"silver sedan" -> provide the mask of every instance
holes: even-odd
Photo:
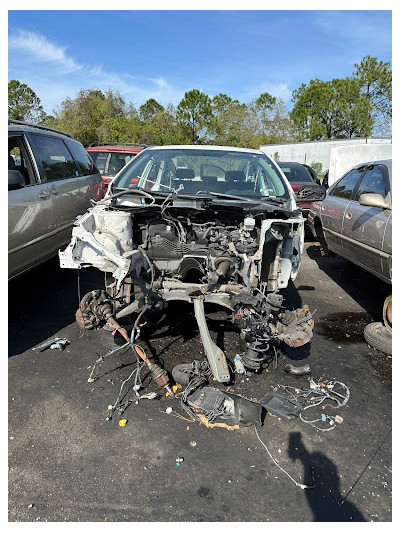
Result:
[[[375,275],[386,282],[391,284],[392,274],[392,202],[391,194],[392,184],[392,160],[383,160],[356,165],[327,190],[325,200],[318,202],[314,202],[311,206],[308,219],[312,231],[320,243],[322,255],[327,255],[331,252],[337,253]]]

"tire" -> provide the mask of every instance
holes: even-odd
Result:
[[[385,300],[383,310],[383,322],[385,326],[388,331],[392,332],[392,295],[389,295]]]
[[[387,354],[392,354],[392,335],[385,327],[382,323],[378,322],[373,322],[364,327],[364,336],[367,343],[371,346]]]
[[[320,246],[320,252],[321,256],[326,257],[330,257],[335,255],[328,247],[325,239],[323,231],[321,222],[318,219],[314,221],[314,227],[317,238],[319,240]]]

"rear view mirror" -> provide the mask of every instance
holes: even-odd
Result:
[[[390,209],[391,207],[389,201],[381,195],[376,193],[362,193],[359,200],[360,205],[371,207],[375,207],[385,209]]]
[[[23,175],[17,170],[8,170],[8,190],[14,190],[22,188],[25,186],[25,181]]]
[[[326,192],[324,188],[318,185],[308,184],[301,187],[296,194],[296,200],[303,201],[321,201],[326,197]]]

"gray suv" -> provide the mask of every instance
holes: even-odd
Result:
[[[46,127],[9,120],[8,125],[8,210],[9,232],[8,246],[9,260],[9,280],[52,257],[70,241],[72,226],[77,216],[85,212],[91,204],[91,200],[101,200],[104,195],[102,179],[91,158],[82,145],[70,135]]]

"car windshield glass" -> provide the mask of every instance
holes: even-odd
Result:
[[[127,153],[123,152],[113,152],[88,150],[88,152],[91,156],[95,164],[103,176],[114,177],[136,154]]]
[[[180,194],[222,193],[231,195],[256,197],[265,196],[289,198],[289,194],[281,177],[272,162],[264,155],[255,153],[225,150],[180,148],[166,149],[159,149],[147,150],[138,155],[121,173],[113,184],[113,188],[141,188],[154,192],[159,191],[166,192],[170,189],[177,189],[181,187]]]
[[[279,164],[280,168],[291,183],[304,183],[313,182],[313,180],[306,168],[301,165],[291,165],[282,163],[284,164]]]

